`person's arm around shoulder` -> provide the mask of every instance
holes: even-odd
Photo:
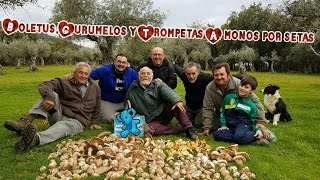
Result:
[[[138,80],[138,74],[136,70],[131,68],[130,71],[132,72],[130,73],[132,76],[132,82],[134,80]]]
[[[103,66],[101,67],[100,67],[92,71],[91,70],[90,77],[91,78],[94,80],[97,80],[101,78],[102,76],[103,78],[103,73],[102,73],[104,66]]]
[[[182,68],[177,64],[175,64],[173,65],[176,73],[180,78],[181,79],[184,73],[185,73],[183,68]]]

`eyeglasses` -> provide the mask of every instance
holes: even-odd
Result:
[[[125,61],[116,60],[115,62],[118,64],[127,64],[127,62]]]

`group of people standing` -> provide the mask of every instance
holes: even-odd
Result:
[[[126,55],[118,54],[112,64],[104,65],[91,72],[90,65],[84,62],[77,63],[73,75],[69,78],[57,78],[41,83],[38,88],[42,97],[36,102],[27,115],[16,121],[5,121],[4,126],[9,130],[14,131],[23,137],[15,145],[16,151],[22,151],[32,147],[49,143],[66,136],[80,133],[88,127],[95,129],[102,129],[99,125],[100,119],[112,124],[114,114],[124,108],[124,101],[129,100],[138,114],[146,116],[145,133],[156,135],[185,133],[188,138],[195,141],[198,137],[194,127],[203,129],[203,135],[208,136],[212,133],[214,138],[219,141],[235,142],[241,144],[267,144],[276,141],[276,136],[269,130],[265,126],[266,121],[262,104],[253,92],[257,85],[255,78],[249,76],[240,80],[230,75],[230,68],[227,63],[215,64],[211,74],[201,72],[200,65],[191,61],[182,68],[166,59],[164,51],[161,47],[156,47],[151,50],[149,58],[135,69],[129,64]],[[37,132],[36,126],[31,123],[36,118],[47,118],[51,126],[45,131]],[[183,104],[183,100],[174,90],[177,86],[177,74],[184,84],[186,105]],[[178,121],[180,125],[173,126],[169,125],[174,116]],[[99,87],[92,81],[98,80]]]

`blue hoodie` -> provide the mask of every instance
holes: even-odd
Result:
[[[114,103],[119,103],[124,101],[126,97],[126,93],[128,89],[133,81],[138,79],[138,73],[134,70],[131,68],[127,68],[124,73],[123,75],[124,85],[124,91],[120,92],[115,90],[116,84],[115,68],[114,64],[107,64],[109,65],[104,65],[96,69],[91,72],[90,77],[94,80],[99,80],[99,85],[101,89],[101,98],[102,100]]]

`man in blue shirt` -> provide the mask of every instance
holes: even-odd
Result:
[[[117,54],[116,58],[112,64],[104,65],[98,68],[91,72],[90,77],[94,80],[99,80],[99,85],[101,89],[101,105],[102,119],[108,122],[112,123],[112,116],[119,110],[124,108],[124,102],[126,95],[128,89],[133,81],[138,79],[138,75],[136,71],[130,67],[126,57],[122,54]]]

